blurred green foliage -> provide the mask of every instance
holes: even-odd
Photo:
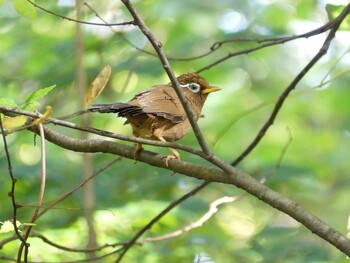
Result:
[[[277,119],[260,144],[239,166],[257,178],[269,175],[268,186],[296,201],[326,222],[345,234],[349,212],[350,100],[349,80],[349,27],[345,24],[339,32],[327,55],[310,71],[287,100]],[[165,216],[144,237],[159,236],[179,229],[199,219],[208,209],[211,202],[224,196],[245,195],[240,201],[221,205],[218,212],[202,226],[175,238],[134,247],[125,257],[125,262],[193,262],[201,256],[214,262],[347,262],[346,257],[336,249],[308,231],[294,220],[232,186],[212,184]],[[253,139],[270,114],[274,103],[284,89],[320,48],[325,38],[325,34],[263,49],[249,54],[231,58],[201,73],[211,84],[220,86],[223,90],[210,96],[204,108],[199,124],[208,143],[218,156],[229,162],[239,155]],[[300,0],[296,1],[272,0],[237,1],[230,0],[206,1],[195,0],[165,1],[145,0],[132,2],[158,39],[163,43],[166,54],[173,58],[187,58],[204,54],[217,41],[239,38],[255,38],[259,39],[303,33],[325,24],[329,18],[323,1]],[[76,24],[37,10],[36,18],[31,20],[18,14],[8,0],[0,8],[0,100],[9,99],[20,105],[30,93],[43,87],[56,86],[45,98],[38,109],[43,112],[46,105],[52,105],[54,118],[79,111],[78,95],[74,85],[75,75],[75,56],[74,52]],[[95,178],[96,204],[95,220],[99,244],[112,243],[128,240],[172,201],[199,185],[199,181],[129,160],[122,160]],[[155,53],[137,28],[132,26],[114,27],[115,33],[108,27],[84,25],[84,63],[90,83],[106,63],[112,65],[112,77],[98,100],[98,104],[129,100],[134,93],[153,85],[169,82],[157,57],[139,51],[135,47]],[[39,219],[34,229],[60,245],[82,249],[86,244],[87,227],[84,218],[82,189],[78,191]],[[36,204],[40,180],[40,145],[33,146],[33,134],[23,131],[7,136],[14,174],[18,180],[16,187],[16,198],[20,204]],[[82,181],[82,154],[70,152],[48,143],[47,148],[48,175],[44,201],[49,203]],[[171,65],[177,74],[198,70],[228,54],[255,46],[259,43],[248,41],[235,41],[224,45],[215,52],[202,58],[188,61],[171,60]],[[35,238],[30,238],[30,259],[38,261],[63,261],[84,259],[84,254],[61,251]],[[12,208],[8,194],[11,183],[8,175],[6,157],[2,149],[0,155],[0,222],[12,218]],[[128,21],[131,17],[120,1],[87,1],[100,16],[112,22]],[[112,115],[93,115],[92,126],[131,136],[130,127],[122,125],[124,121]],[[75,16],[74,8],[55,1],[37,1],[37,4],[59,14],[71,17]],[[114,155],[94,154],[95,171],[114,159]],[[15,258],[19,242],[13,242],[0,249],[0,255]],[[18,219],[22,222],[30,222],[32,207],[19,209]],[[85,21],[101,22],[94,13],[85,7]],[[207,164],[197,157],[181,152],[182,159],[191,162]],[[189,134],[179,142],[196,147],[194,134]],[[334,18],[341,10],[343,6],[328,5],[329,15]],[[49,127],[72,136],[77,136],[77,132],[58,127]],[[167,153],[167,149],[146,147],[153,151]],[[102,262],[114,262],[115,257],[108,257]],[[11,234],[0,234],[0,241]],[[325,80],[330,82],[320,86]]]

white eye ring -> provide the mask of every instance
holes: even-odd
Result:
[[[194,93],[198,93],[200,90],[200,85],[197,83],[187,83],[189,84],[180,85],[181,87],[185,87],[189,89],[190,91]]]

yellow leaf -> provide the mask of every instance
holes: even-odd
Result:
[[[6,221],[2,223],[3,222],[0,222],[2,225],[0,229],[0,233],[4,233],[13,232],[15,231],[14,228],[13,222],[10,220],[6,220]],[[19,227],[21,226],[21,223],[18,221],[16,221],[16,226]]]
[[[42,117],[39,118],[33,121],[31,125],[36,125],[40,123],[44,123],[52,114],[52,107],[48,105],[46,108],[46,110]]]
[[[85,99],[85,106],[88,107],[90,106],[93,100],[97,98],[104,88],[108,81],[111,73],[111,67],[108,65],[104,67],[90,85],[87,91]]]
[[[27,119],[27,117],[23,116],[17,116],[15,117],[5,117],[3,120],[3,127],[6,129],[11,129],[22,126],[26,123]]]

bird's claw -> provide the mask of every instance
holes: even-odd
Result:
[[[169,160],[173,159],[177,159],[180,160],[180,155],[175,149],[171,148],[169,149],[172,151],[173,155],[167,155],[166,158],[165,163],[168,168],[169,166]]]

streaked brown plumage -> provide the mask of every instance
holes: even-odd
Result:
[[[172,85],[169,83],[162,85],[156,85],[146,90],[137,93],[131,100],[126,103],[100,104],[93,106],[88,110],[92,112],[109,113],[118,113],[118,117],[125,117],[132,128],[134,136],[148,139],[172,142],[180,139],[188,133],[191,129],[191,125]],[[209,93],[219,90],[219,88],[210,86],[204,78],[195,73],[188,73],[181,75],[177,78],[197,122],[205,101]],[[179,154],[173,149],[171,149],[174,155],[167,157],[166,164],[168,165],[169,158],[179,158]]]

